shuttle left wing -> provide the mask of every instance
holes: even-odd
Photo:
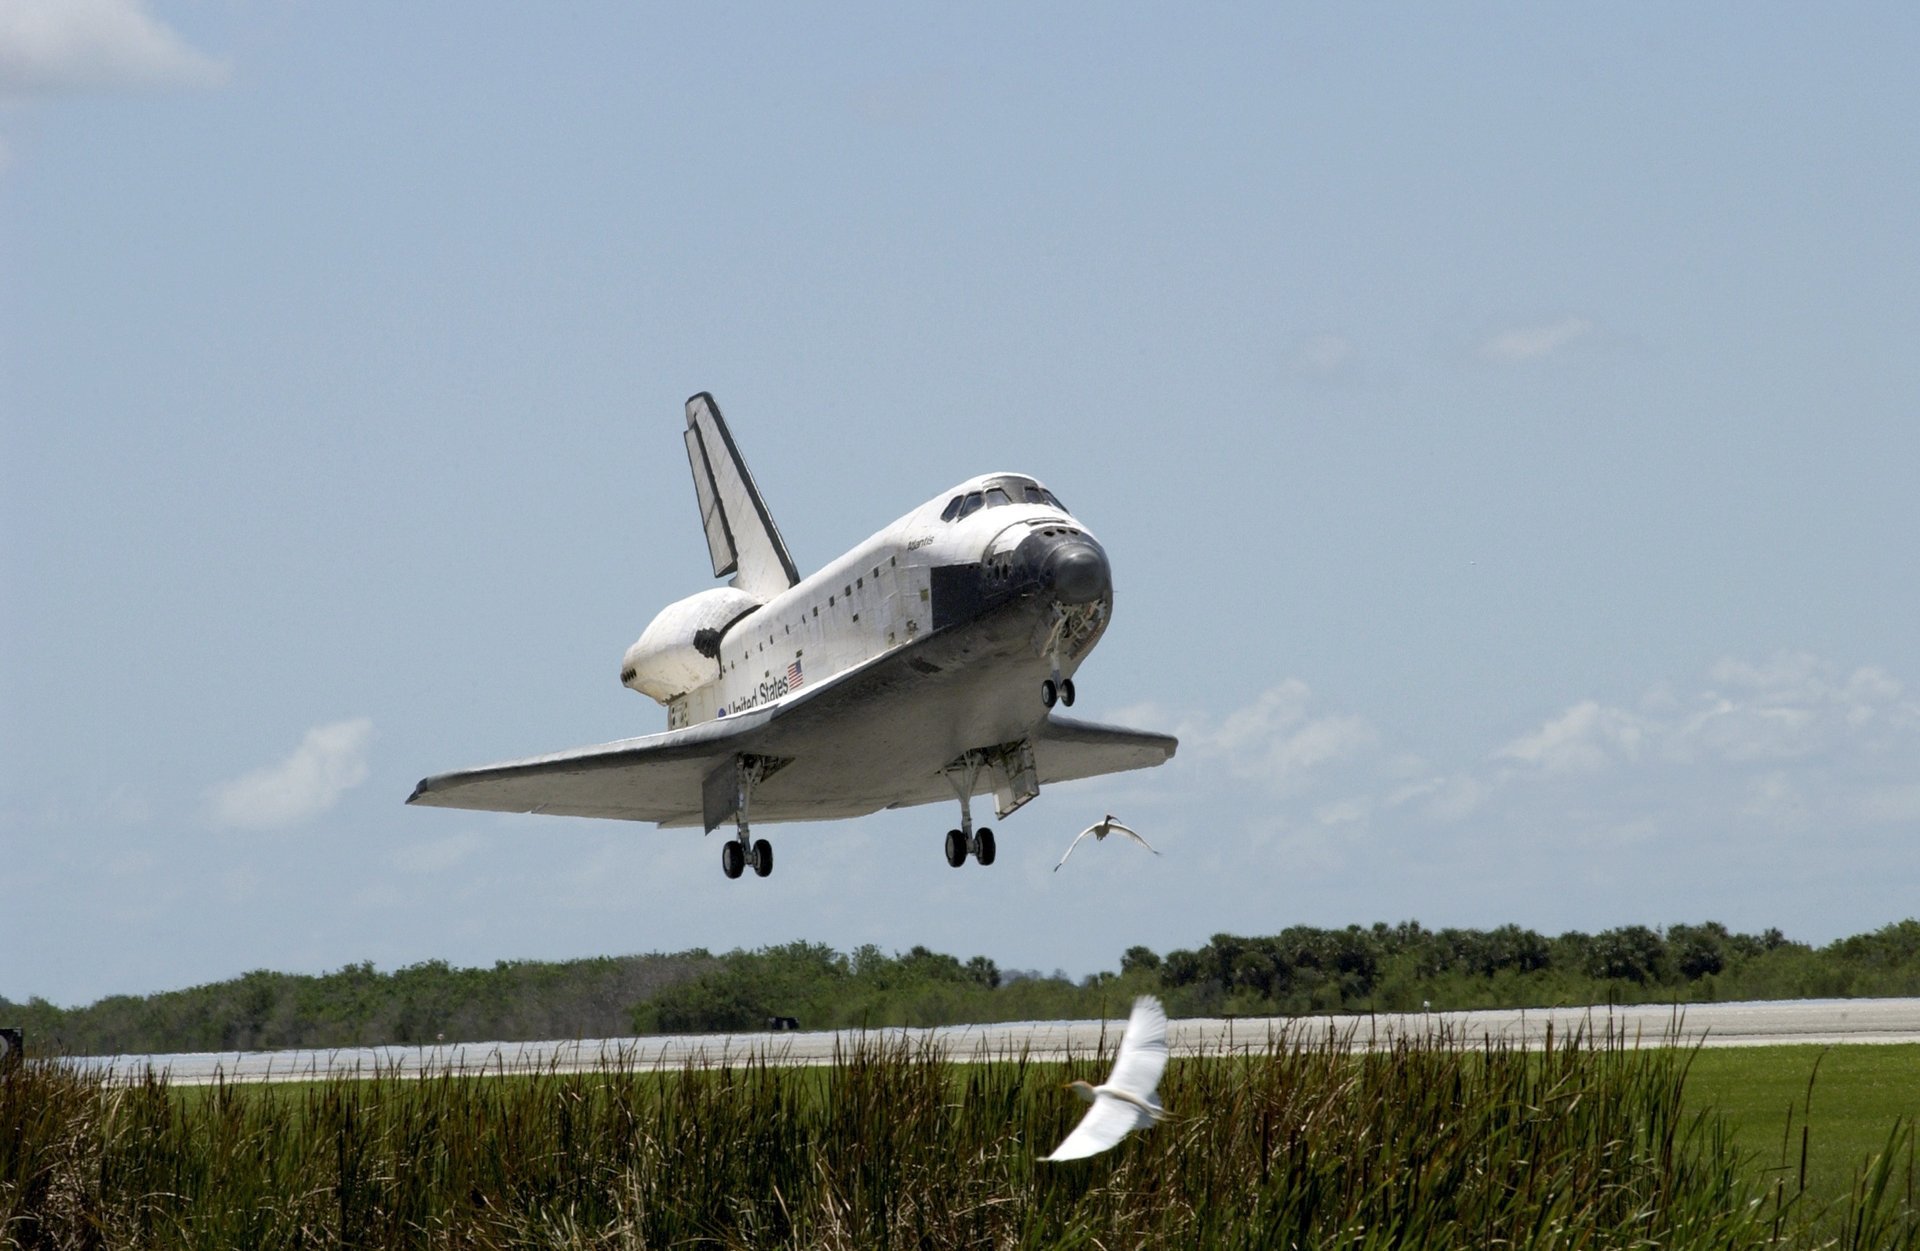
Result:
[[[700,815],[704,779],[736,753],[751,752],[756,729],[762,728],[770,712],[712,721],[684,729],[432,776],[420,781],[407,803],[485,811],[576,816],[683,824]]]

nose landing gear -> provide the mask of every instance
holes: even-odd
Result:
[[[1072,679],[1062,677],[1062,654],[1067,648],[1067,637],[1076,620],[1075,613],[1057,608],[1040,649],[1050,664],[1050,676],[1042,683],[1042,697],[1045,707],[1051,709],[1058,702],[1071,707],[1075,700],[1075,689]]]

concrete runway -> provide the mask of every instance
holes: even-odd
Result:
[[[825,1065],[862,1041],[932,1048],[957,1061],[1018,1056],[1047,1061],[1089,1056],[1118,1040],[1123,1018],[1108,1022],[1033,1022],[926,1029],[659,1036],[618,1039],[299,1051],[210,1053],[77,1058],[75,1066],[117,1080],[138,1079],[150,1070],[167,1073],[174,1084],[311,1080],[332,1075],[557,1072],[590,1071],[602,1065],[676,1069],[688,1064],[716,1067],[756,1059],[782,1065]],[[1264,1051],[1275,1039],[1304,1045],[1334,1039],[1356,1049],[1384,1046],[1400,1038],[1436,1038],[1467,1047],[1502,1042],[1536,1048],[1575,1031],[1615,1031],[1630,1045],[1742,1046],[1920,1043],[1920,999],[1909,998],[1649,1006],[1308,1017],[1173,1020],[1169,1040],[1174,1055],[1218,1055]]]

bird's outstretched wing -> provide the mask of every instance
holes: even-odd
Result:
[[[1154,854],[1161,854],[1155,849],[1135,830],[1117,821],[1108,821],[1109,830],[1117,831],[1126,835],[1134,841]]]
[[[1056,872],[1066,861],[1072,852],[1083,839],[1094,832],[1099,828],[1097,824],[1089,827],[1079,833],[1070,844],[1068,849],[1054,868]]]
[[[1111,1148],[1135,1128],[1143,1128],[1153,1123],[1153,1118],[1146,1112],[1123,1100],[1106,1094],[1097,1095],[1092,1106],[1076,1127],[1051,1155],[1044,1158],[1049,1161],[1064,1161],[1085,1158]]]
[[[1160,1002],[1152,996],[1141,996],[1135,1001],[1126,1030],[1122,1037],[1112,1074],[1083,1119],[1047,1160],[1060,1161],[1083,1158],[1111,1148],[1132,1130],[1153,1125],[1162,1109],[1155,1092],[1168,1060],[1166,1015]],[[1107,1090],[1124,1092],[1129,1098],[1118,1097]]]
[[[1159,999],[1151,996],[1140,996],[1134,1003],[1128,1024],[1121,1040],[1114,1068],[1107,1085],[1127,1091],[1149,1103],[1155,1102],[1154,1095],[1168,1060],[1168,1020]]]

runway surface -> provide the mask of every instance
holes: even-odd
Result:
[[[75,1066],[117,1080],[139,1079],[152,1069],[183,1085],[231,1081],[301,1081],[336,1075],[555,1072],[591,1071],[600,1066],[677,1069],[688,1064],[713,1067],[755,1060],[784,1065],[827,1065],[862,1042],[935,1049],[948,1059],[960,1061],[1026,1056],[1045,1061],[1087,1057],[1117,1042],[1125,1017],[1111,1021],[1048,1021],[922,1029],[655,1036],[597,1040],[157,1055],[76,1058]],[[1610,1029],[1631,1045],[1737,1046],[1920,1043],[1920,998],[1574,1008],[1282,1018],[1182,1019],[1171,1021],[1169,1041],[1173,1055],[1220,1055],[1264,1051],[1273,1041],[1320,1044],[1330,1038],[1357,1050],[1383,1046],[1401,1038],[1433,1038],[1464,1047],[1503,1042],[1537,1048],[1581,1029],[1595,1035]]]

